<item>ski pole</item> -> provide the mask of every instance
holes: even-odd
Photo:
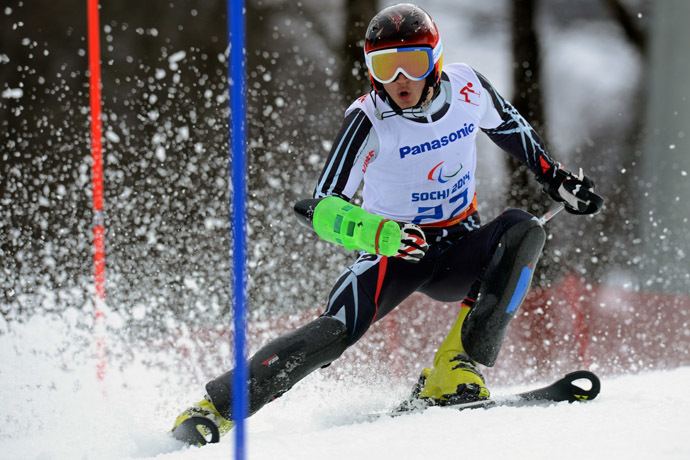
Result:
[[[560,202],[562,203],[558,203],[544,214],[541,218],[537,219],[542,226],[551,219],[562,210],[564,209],[564,203]]]

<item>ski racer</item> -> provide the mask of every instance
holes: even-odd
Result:
[[[506,152],[526,165],[554,201],[563,202],[570,213],[584,215],[598,212],[604,201],[593,192],[594,182],[586,176],[572,174],[549,156],[538,134],[485,77],[466,64],[443,65],[443,47],[437,27],[429,15],[417,5],[399,4],[382,9],[369,23],[363,51],[373,90],[350,104],[311,198],[295,204],[297,218],[324,239],[360,253],[354,262],[344,270],[331,290],[323,315],[267,344],[249,359],[249,416],[280,396],[313,371],[330,364],[365,334],[368,328],[416,291],[441,302],[459,302],[459,313],[429,368],[424,369],[406,405],[446,405],[489,398],[490,394],[478,364],[493,367],[510,323],[525,297],[545,241],[545,230],[535,217],[522,210],[510,209],[483,225],[477,211],[476,181],[477,157],[476,137],[481,131]],[[189,417],[201,417],[213,422],[201,430],[217,428],[222,435],[233,427],[231,371],[207,383],[205,398],[182,413],[174,423],[173,432]],[[349,202],[363,183],[361,207]]]

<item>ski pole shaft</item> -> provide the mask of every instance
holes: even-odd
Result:
[[[545,213],[539,220],[539,222],[542,226],[551,219],[562,210],[564,209],[564,203],[559,203]]]

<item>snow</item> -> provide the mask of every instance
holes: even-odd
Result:
[[[20,99],[23,95],[23,90],[20,88],[10,88],[3,91],[1,96],[4,98],[13,99]]]
[[[409,384],[368,377],[366,366],[348,380],[335,380],[317,371],[248,420],[248,458],[254,460],[295,459],[360,459],[393,460],[419,458],[448,459],[470,458],[495,459],[597,459],[620,458],[689,459],[690,445],[686,442],[690,395],[686,388],[690,378],[690,367],[634,375],[602,377],[602,394],[589,403],[560,403],[545,407],[497,408],[458,412],[446,409],[431,409],[422,414],[372,420],[366,415],[395,405],[408,391]],[[135,344],[110,344],[111,355],[104,382],[97,382],[89,331],[74,323],[77,314],[60,317],[36,316],[25,324],[0,323],[0,403],[3,410],[3,424],[0,433],[0,459],[55,460],[100,460],[129,459],[184,460],[233,458],[233,435],[226,436],[220,443],[199,448],[182,446],[166,434],[179,410],[203,396],[203,383],[182,369],[180,360],[169,354],[163,357],[164,366],[150,364],[162,355]],[[494,395],[508,394],[528,387],[493,388]]]

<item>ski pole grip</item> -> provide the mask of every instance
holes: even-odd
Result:
[[[338,197],[331,196],[320,201],[314,210],[313,219],[314,229],[319,236],[326,241],[333,242],[342,246],[349,250],[363,250],[372,254],[391,256],[397,254],[401,239],[401,232],[398,223],[370,213],[358,206],[349,203]]]

